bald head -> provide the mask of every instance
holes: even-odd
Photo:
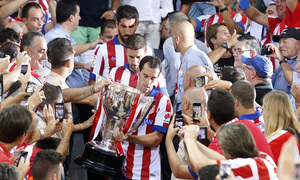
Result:
[[[19,21],[14,21],[10,22],[4,27],[9,28],[10,28],[16,31],[20,36],[21,39],[23,35],[24,34],[28,32],[28,30],[26,26],[23,22]]]
[[[195,79],[198,77],[202,76],[202,74],[207,70],[202,66],[198,65],[194,65],[187,69],[187,70],[184,75],[184,79],[183,84],[184,91],[185,91],[190,88],[193,87],[195,87]]]
[[[202,106],[206,107],[207,103],[207,99],[208,99],[207,95],[204,89],[202,88],[196,87],[192,87],[185,91],[182,97],[182,113],[188,115],[192,114],[192,107],[193,103],[201,103]]]
[[[190,22],[186,21],[180,21],[176,23],[175,24],[172,31],[175,33],[173,34],[180,37],[182,42],[191,43],[192,41],[192,45],[194,43],[195,31],[192,24]]]

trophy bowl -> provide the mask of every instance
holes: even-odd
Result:
[[[124,178],[125,174],[123,166],[125,160],[125,156],[121,154],[117,153],[116,148],[115,140],[113,134],[114,129],[122,123],[121,126],[125,123],[129,122],[123,122],[129,115],[134,104],[135,104],[141,108],[141,115],[138,120],[133,127],[131,127],[129,132],[131,133],[136,130],[143,121],[152,107],[154,103],[153,98],[148,97],[141,95],[141,91],[131,87],[118,83],[114,82],[114,83],[105,88],[104,92],[102,96],[102,102],[106,115],[106,120],[103,120],[103,126],[105,127],[102,131],[102,138],[101,142],[97,141],[91,141],[85,144],[84,150],[81,156],[76,157],[74,161],[81,166],[89,170],[103,175],[112,177],[117,178]]]

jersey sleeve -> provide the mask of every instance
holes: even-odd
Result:
[[[204,27],[206,20],[210,17],[212,16],[210,15],[202,15],[194,19],[196,23],[196,28],[195,32],[204,32],[205,28]]]
[[[101,47],[99,46],[95,52],[94,59],[94,63],[93,61],[94,66],[92,67],[92,71],[90,73],[90,78],[94,80],[96,80],[96,76],[98,75],[102,75],[104,70],[104,59]]]
[[[112,69],[109,74],[109,78],[114,82],[115,82],[115,78],[116,70],[119,68],[117,67],[116,67]]]
[[[152,128],[152,131],[157,131],[162,133],[166,133],[168,128],[171,115],[172,108],[171,103],[169,97],[168,99],[165,95],[164,95],[161,100],[160,98],[159,107],[157,107],[158,112],[156,113],[155,122]]]
[[[280,24],[280,20],[279,17],[275,16],[268,16],[268,21],[271,31],[273,32],[278,25]]]

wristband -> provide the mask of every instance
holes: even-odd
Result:
[[[221,14],[222,13],[225,11],[228,11],[227,5],[225,8],[219,10]]]
[[[95,94],[95,85],[91,85],[90,90],[92,94]]]
[[[195,32],[200,32],[201,31],[201,27],[202,25],[200,20],[196,18],[197,19],[194,19],[196,23],[196,28]]]
[[[83,130],[83,127],[81,123],[79,123],[80,127],[80,130]]]
[[[38,130],[40,131],[41,140],[45,138],[44,136],[45,134],[43,129]]]
[[[250,4],[249,0],[241,0],[240,3],[241,10],[244,10],[250,8]]]
[[[286,63],[287,63],[287,59],[285,58],[280,61],[279,62],[280,65],[285,62]]]

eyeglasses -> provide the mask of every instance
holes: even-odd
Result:
[[[285,0],[274,0],[274,3],[277,4],[279,2],[285,2]]]
[[[254,69],[249,67],[245,64],[243,64],[243,69],[245,69],[245,68],[252,71],[257,71]]]
[[[241,54],[242,54],[247,51],[252,51],[250,50],[244,50],[240,49],[232,48],[232,53],[236,53],[235,52],[240,55]]]

